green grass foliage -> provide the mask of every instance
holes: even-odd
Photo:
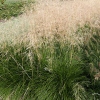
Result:
[[[0,20],[12,18],[10,17],[16,17],[21,14],[23,13],[22,9],[25,3],[23,2],[14,2],[16,3],[12,3],[4,4],[0,5]]]
[[[99,44],[100,42],[99,37],[100,39],[99,35],[93,35],[93,36],[89,41],[89,42],[79,49],[75,46],[71,45],[67,42],[66,41],[62,42],[55,38],[51,43],[43,41],[42,45],[39,48],[29,47],[28,42],[26,44],[25,42],[19,43],[12,45],[6,43],[2,44],[1,43],[0,52],[0,94],[3,99],[4,100],[6,100],[6,98],[9,98],[9,100],[94,100],[94,98],[98,99],[100,91],[98,87],[100,86],[99,76],[97,81],[94,76],[97,72],[92,71],[91,65],[93,65],[92,67],[99,72],[100,54],[100,48]]]
[[[90,82],[89,86],[91,90],[90,91],[90,92],[94,92],[93,96],[94,94],[94,98],[95,97],[99,99],[100,99],[100,89],[97,87],[100,87],[100,36],[99,31],[100,33],[99,29],[95,29],[95,32],[97,33],[93,34],[94,35],[90,38],[89,42],[86,42],[85,40],[83,48],[83,53],[82,51],[83,57],[82,55],[84,63],[86,67],[85,66],[86,70],[85,68],[85,73],[90,80]]]
[[[5,0],[1,0],[0,3],[1,1],[0,8],[0,20],[2,21],[6,19],[10,19],[12,17],[17,17],[17,16],[22,14],[24,11],[23,10],[24,6],[28,6],[26,7],[30,8],[30,4],[35,2],[35,0],[14,0],[16,1],[9,0],[11,1]]]
[[[43,43],[41,47],[36,49],[32,47],[27,47],[27,44],[22,43],[20,44],[13,45],[13,46],[5,44],[1,49],[0,56],[0,90],[1,94],[4,99],[8,96],[9,96],[10,100],[58,100],[77,100],[83,98],[82,100],[84,100],[87,98],[85,88],[87,79],[83,73],[84,71],[82,65],[83,67],[83,65],[82,61],[81,61],[78,53],[76,47],[70,46],[68,46],[68,43],[64,43],[64,45],[60,45],[62,44],[56,40],[51,48],[49,43]]]

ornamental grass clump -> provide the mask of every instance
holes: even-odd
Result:
[[[57,41],[53,43],[55,44],[54,45],[52,54],[50,54],[51,58],[50,60],[49,58],[50,67],[47,66],[45,69],[46,71],[50,73],[47,77],[47,78],[36,91],[36,96],[37,100],[79,100],[85,100],[87,98],[86,93],[84,86],[86,83],[87,85],[85,77],[83,74],[83,70],[82,65],[83,64],[80,59],[76,49],[72,46],[69,47],[67,43],[63,44],[63,46]],[[45,51],[47,51],[46,49]],[[43,76],[45,76],[44,74]]]
[[[63,41],[63,45],[59,40],[55,40],[51,43],[47,42],[43,42],[40,47],[38,47],[34,49],[34,47],[29,47],[28,42],[26,43],[20,43],[12,45],[6,44],[4,44],[0,49],[0,94],[4,100],[9,97],[9,100],[79,100],[85,100],[87,97],[85,89],[85,87],[87,83],[87,79],[86,79],[84,74],[83,73],[84,71],[82,65],[83,67],[83,62],[81,62],[79,55],[78,50],[76,47],[68,45],[68,43]]]
[[[87,79],[88,77],[90,81],[89,90],[90,88],[90,93],[92,93],[94,97],[94,98],[99,99],[100,97],[100,91],[98,87],[100,87],[100,33],[99,35],[100,30],[97,28],[94,29],[95,31],[94,35],[93,33],[90,39],[89,38],[87,43],[86,40],[87,39],[85,39],[83,47],[83,53],[82,51],[83,56],[83,58],[82,56],[85,66],[85,73],[87,77]]]
[[[4,44],[3,48],[0,48],[0,76],[1,77],[0,80],[0,95],[3,95],[5,99],[9,94],[9,99],[12,100],[18,100],[22,98],[22,100],[25,99],[26,96],[30,89],[29,86],[30,83],[33,78],[33,74],[32,73],[33,69],[31,65],[32,63],[30,59],[30,56],[29,56],[31,52],[30,49],[26,48],[26,45],[24,43],[18,44],[17,44],[13,46],[7,45],[9,44]]]
[[[100,1],[91,0],[85,1],[80,1],[76,0],[72,1],[62,1],[56,0],[52,1],[46,0],[42,0],[37,2],[31,10],[25,13],[17,18],[13,19],[13,18],[8,21],[4,23],[0,23],[0,38],[1,36],[0,43],[0,99],[7,100],[90,100],[99,99],[100,91],[98,87],[100,87],[100,71],[99,73],[100,67],[100,40],[99,29],[96,28],[99,27],[99,21],[98,17],[100,13],[99,12],[100,6],[99,8]]]

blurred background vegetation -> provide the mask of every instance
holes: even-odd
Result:
[[[12,17],[17,17],[17,16],[22,14],[24,12],[22,8],[26,6],[24,5],[28,5],[31,1],[32,3],[32,0],[0,0],[1,4],[0,5],[0,20],[9,19]]]

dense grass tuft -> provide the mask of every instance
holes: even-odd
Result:
[[[95,31],[96,33],[91,36],[91,38],[87,41],[89,42],[84,41],[83,50],[82,55],[84,56],[82,56],[85,66],[85,71],[84,75],[85,73],[88,78],[89,78],[90,82],[89,88],[90,90],[90,94],[92,91],[94,98],[95,98],[99,99],[100,97],[100,91],[98,87],[100,87],[100,36],[99,31],[100,33],[99,29],[96,28]]]
[[[0,46],[0,99],[5,100],[96,100],[100,99],[100,91],[98,87],[100,87],[100,30],[98,29],[99,25],[99,20],[98,18],[100,9],[99,5],[99,1],[92,0],[86,1],[79,1],[77,0],[73,1],[69,1],[63,0],[65,1],[56,0],[52,1],[48,0],[43,0],[37,1],[35,5],[31,5],[32,8],[27,9],[28,11],[21,16],[12,20],[11,18],[8,22],[0,23],[0,35],[1,39]],[[5,11],[5,4],[0,7],[4,7],[1,11]],[[10,13],[5,17],[1,18],[10,18],[13,14],[8,17]],[[95,14],[98,16],[93,16]]]
[[[68,43],[66,42],[62,45],[59,41],[55,40],[52,44],[43,42],[42,46],[36,49],[33,48],[35,47],[28,47],[27,44],[22,43],[11,46],[9,45],[5,45],[2,49],[1,47],[0,58],[0,76],[1,74],[0,82],[1,92],[3,97],[6,98],[8,95],[10,100],[36,100],[77,100],[77,98],[84,98],[84,100],[87,96],[86,95],[85,87],[83,87],[87,84],[85,76],[83,73],[84,71],[82,66],[83,64],[80,59],[80,57],[77,48],[73,46],[68,46]]]

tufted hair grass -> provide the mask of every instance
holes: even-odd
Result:
[[[85,75],[83,73],[83,66],[82,68],[83,63],[81,62],[79,54],[77,48],[73,46],[68,46],[68,44],[66,41],[63,45],[60,41],[54,40],[51,46],[51,43],[43,42],[40,48],[29,47],[27,44],[29,43],[23,43],[12,45],[5,44],[2,49],[1,47],[0,58],[0,93],[2,97],[6,100],[7,97],[11,100],[52,100],[50,99],[57,100],[77,100],[77,98],[83,98],[82,100],[86,98],[88,98],[87,97],[84,85],[87,84],[87,79],[85,79]]]
[[[0,38],[1,36],[0,43],[0,95],[3,100],[92,100],[97,97],[98,98],[97,94],[100,92],[97,87],[100,83],[99,78],[99,55],[100,55],[99,50],[100,49],[99,44],[100,37],[99,36],[99,18],[98,20],[100,5],[99,7],[100,2],[93,0],[82,1],[76,0],[72,1],[46,0],[43,1],[41,0],[36,2],[34,6],[32,4],[32,9],[27,11],[22,15],[17,18],[13,18],[6,22],[0,24]],[[92,71],[94,68],[96,72]],[[95,66],[91,67],[91,64]]]

